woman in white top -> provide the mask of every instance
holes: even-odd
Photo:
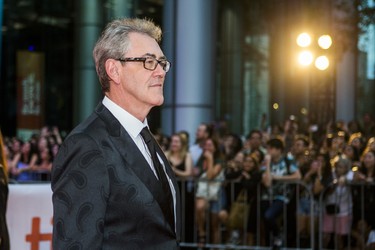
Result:
[[[353,180],[353,173],[351,170],[351,161],[344,155],[339,155],[333,158],[333,184],[326,190],[324,202],[325,206],[325,209],[323,213],[323,240],[324,248],[327,247],[331,239],[331,234],[334,234],[334,242],[337,242],[336,249],[342,249],[342,245],[345,241],[345,237],[349,235],[351,229],[352,219],[352,206],[353,206],[351,190],[347,182]]]

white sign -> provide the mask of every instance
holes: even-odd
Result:
[[[52,220],[53,216],[52,197],[52,193],[50,183],[45,184],[9,184],[9,195],[7,209],[7,221],[10,239],[10,246],[12,250],[52,250]]]

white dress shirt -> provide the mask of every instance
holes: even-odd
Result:
[[[105,107],[111,112],[124,128],[128,133],[137,146],[140,151],[148,163],[156,178],[158,178],[157,173],[154,167],[150,152],[140,133],[144,127],[148,127],[147,118],[142,122],[108,98],[109,97],[105,96],[102,102]],[[167,177],[173,198],[174,210],[174,216],[176,222],[176,192],[173,185],[171,180],[166,172],[164,163],[158,153],[158,158],[160,162]]]

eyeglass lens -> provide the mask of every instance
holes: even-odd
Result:
[[[145,68],[151,70],[155,70],[158,64],[160,64],[162,67],[164,71],[168,72],[170,66],[168,61],[164,60],[158,60],[154,58],[147,58],[144,62],[144,64]]]

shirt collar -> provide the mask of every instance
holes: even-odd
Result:
[[[142,122],[140,121],[135,117],[115,103],[106,96],[104,96],[102,103],[115,117],[129,134],[130,134],[132,138],[136,138],[144,127],[148,127],[148,123],[147,118]]]

